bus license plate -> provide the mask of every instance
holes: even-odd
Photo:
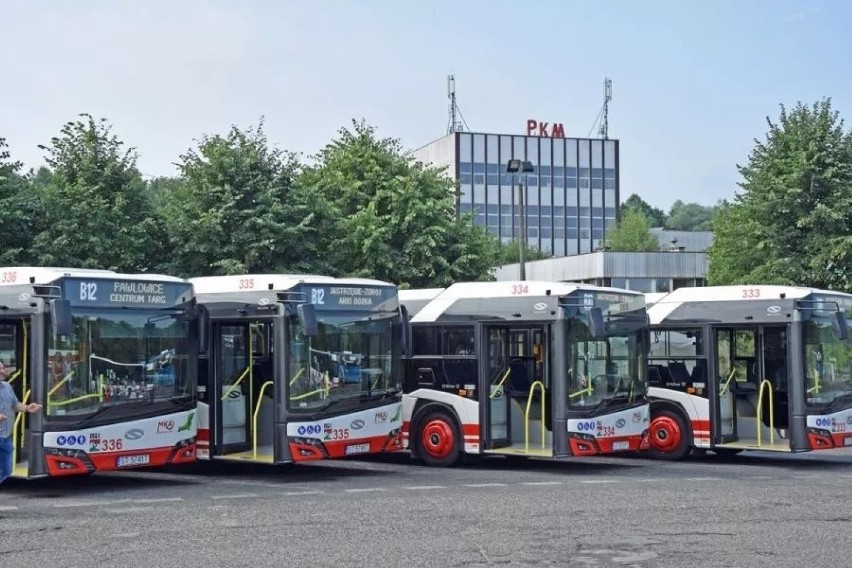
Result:
[[[613,442],[612,447],[613,451],[622,450],[628,450],[629,448],[629,441],[617,441]]]
[[[847,446],[852,446],[852,437],[846,437],[844,440],[844,445]]]
[[[370,444],[367,443],[365,444],[350,445],[345,448],[345,454],[348,455],[358,454],[365,453],[369,452],[370,448]]]
[[[149,464],[151,458],[146,454],[141,455],[123,456],[117,457],[117,468],[140,466]]]

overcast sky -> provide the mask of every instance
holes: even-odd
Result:
[[[211,2],[199,0],[91,1],[1,1],[2,82],[0,86],[0,137],[6,137],[16,158],[35,168],[43,161],[37,145],[45,143],[81,111],[110,119],[118,136],[140,151],[139,167],[146,176],[174,174],[173,162],[202,134],[223,132],[231,125],[252,126],[264,115],[269,138],[281,148],[313,154],[354,117],[363,117],[384,135],[400,138],[407,147],[415,148],[445,134],[447,126],[446,74],[455,73],[460,109],[471,130],[522,134],[527,118],[564,123],[567,136],[587,136],[602,105],[602,78],[613,77],[609,137],[621,139],[622,199],[634,192],[665,210],[676,198],[708,204],[733,196],[739,178],[735,164],[745,162],[754,138],[765,134],[765,117],[778,115],[779,107],[830,95],[843,117],[852,118],[852,75],[850,71],[852,3],[839,0],[725,0],[698,2],[437,0],[420,2],[336,0]]]

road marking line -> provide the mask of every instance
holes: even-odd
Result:
[[[581,480],[580,483],[589,484],[595,484],[616,483],[620,483],[621,481],[622,480],[606,479],[596,479],[592,480]]]
[[[758,476],[747,476],[747,479],[760,480],[768,480],[775,479],[774,477],[770,476],[756,475]]]
[[[119,504],[124,503],[129,503],[130,499],[125,499],[123,500],[91,501],[74,501],[57,503],[52,506],[55,508],[67,508],[86,507],[90,507]]]
[[[19,507],[17,506],[0,506],[0,511],[12,511],[19,510]]]
[[[284,492],[283,495],[288,496],[314,495],[324,493],[324,491],[320,491],[316,490],[318,491],[302,491]]]
[[[185,499],[178,497],[173,497],[171,498],[161,498],[139,499],[135,499],[131,500],[132,503],[143,504],[159,503],[168,502],[180,502]]]
[[[685,479],[688,481],[714,481],[721,480],[721,478],[719,477],[690,477]]]
[[[344,489],[345,492],[354,493],[363,492],[367,492],[386,491],[386,489],[384,488],[351,488],[349,489]]]
[[[430,485],[425,485],[423,486],[409,486],[403,487],[404,489],[413,490],[419,490],[440,489],[446,489],[447,487],[446,486]]]
[[[463,487],[477,488],[490,487],[504,487],[508,485],[504,483],[480,483],[478,484],[462,484]]]
[[[540,481],[538,482],[522,482],[521,485],[536,486],[560,485],[564,483],[560,481]]]
[[[646,478],[637,480],[639,482],[657,482],[661,480],[657,478]]]
[[[255,498],[259,496],[257,494],[249,493],[244,494],[230,495],[216,495],[212,496],[212,499],[234,499]]]

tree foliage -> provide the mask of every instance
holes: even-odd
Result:
[[[712,230],[712,220],[716,207],[712,206],[704,206],[697,203],[685,203],[680,200],[676,200],[671,207],[668,215],[665,220],[664,227],[670,230],[693,231],[707,231]]]
[[[823,99],[810,106],[799,103],[789,112],[783,105],[777,123],[767,117],[768,131],[764,141],[756,141],[746,166],[738,166],[743,179],[740,185],[742,192],[737,194],[731,203],[723,206],[714,219],[715,240],[710,250],[710,282],[715,283],[785,283],[852,291],[852,134],[844,131],[843,122],[832,108],[830,99]]]
[[[149,271],[162,236],[162,230],[147,195],[145,185],[136,166],[137,157],[134,148],[127,148],[112,132],[106,120],[97,120],[84,113],[79,120],[65,124],[59,136],[52,139],[49,146],[43,146],[50,171],[41,171],[39,183],[32,183],[35,193],[28,202],[36,216],[34,226],[35,233],[28,258],[36,265],[116,269],[120,271]]]
[[[510,264],[519,263],[520,259],[520,244],[518,239],[513,239],[506,243],[500,243],[497,264],[503,266]],[[525,254],[525,261],[532,261],[545,259],[551,256],[548,252],[540,250],[535,246],[525,242],[524,252]]]
[[[618,222],[610,231],[607,238],[607,245],[612,252],[647,252],[660,250],[659,241],[650,231],[651,227],[647,218],[640,210],[633,208],[624,209]]]
[[[156,188],[157,198],[163,205],[171,247],[171,272],[185,276],[236,274],[250,272],[280,272],[310,268],[311,243],[315,232],[311,229],[312,210],[295,188],[295,180],[300,168],[295,156],[270,147],[261,125],[245,130],[233,126],[226,135],[204,136],[195,147],[182,155],[178,164],[180,175],[179,180],[159,181]]]
[[[666,213],[662,210],[652,206],[646,202],[638,195],[634,193],[629,196],[623,203],[621,207],[622,211],[629,209],[637,210],[643,214],[649,222],[651,227],[664,227],[666,223],[667,219]]]
[[[316,164],[306,170],[301,182],[307,192],[320,197],[325,208],[318,220],[322,240],[318,250],[336,274],[371,277],[412,287],[444,286],[458,280],[475,280],[489,277],[498,255],[498,241],[483,228],[472,224],[470,216],[458,217],[455,212],[456,193],[453,182],[438,169],[425,167],[408,157],[397,140],[377,137],[374,129],[362,122],[353,122],[352,129],[340,129],[337,138],[324,147],[316,157]]]
[[[12,160],[5,138],[0,137],[0,228],[0,261],[4,264],[13,264],[20,258],[28,253],[32,241],[34,216],[26,178],[20,172],[23,166],[21,162]]]

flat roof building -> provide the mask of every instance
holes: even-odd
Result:
[[[453,132],[414,151],[412,156],[425,164],[448,168],[447,172],[459,185],[458,213],[474,212],[474,223],[483,226],[506,242],[520,237],[521,215],[517,185],[523,180],[526,186],[526,230],[528,243],[557,257],[591,252],[599,248],[607,231],[615,224],[619,198],[619,141],[610,139],[565,138],[562,124],[550,125],[530,120],[527,125],[527,135]],[[507,162],[513,158],[532,162],[535,171],[527,175],[506,173]]]

